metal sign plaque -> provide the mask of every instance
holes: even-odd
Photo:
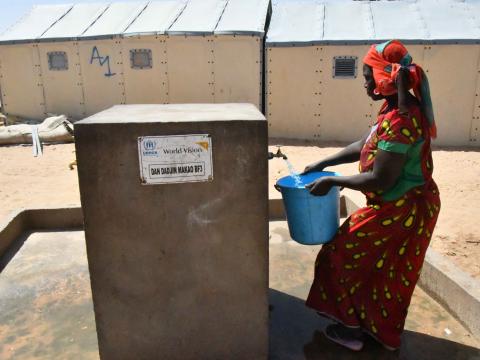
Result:
[[[147,136],[138,138],[138,144],[140,171],[140,177],[143,184],[159,184],[172,183],[201,182],[213,180],[212,151],[211,137],[208,135],[175,135],[171,136]]]

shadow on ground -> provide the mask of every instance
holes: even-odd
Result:
[[[270,360],[288,360],[292,359],[321,360],[338,360],[342,359],[369,360],[388,360],[392,359],[413,360],[480,360],[480,350],[475,348],[454,342],[411,331],[405,331],[402,338],[402,345],[400,349],[394,352],[386,350],[373,340],[369,339],[361,352],[355,353],[333,343],[326,339],[322,332],[329,321],[316,315],[315,312],[306,307],[303,300],[276,290],[269,289],[270,307]]]

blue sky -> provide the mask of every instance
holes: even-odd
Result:
[[[47,4],[67,4],[76,3],[99,2],[111,2],[107,0],[104,1],[100,0],[31,0],[0,0],[1,14],[0,29],[0,33],[6,29],[13,24],[34,5]],[[134,0],[121,0],[124,1],[136,1]]]

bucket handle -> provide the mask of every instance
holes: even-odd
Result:
[[[274,184],[275,189],[281,193],[281,191],[282,193],[281,188],[278,184]]]

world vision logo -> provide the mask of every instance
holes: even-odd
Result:
[[[206,150],[207,152],[209,148],[209,143],[206,141],[202,141],[200,142],[196,142],[196,144],[200,146]]]

